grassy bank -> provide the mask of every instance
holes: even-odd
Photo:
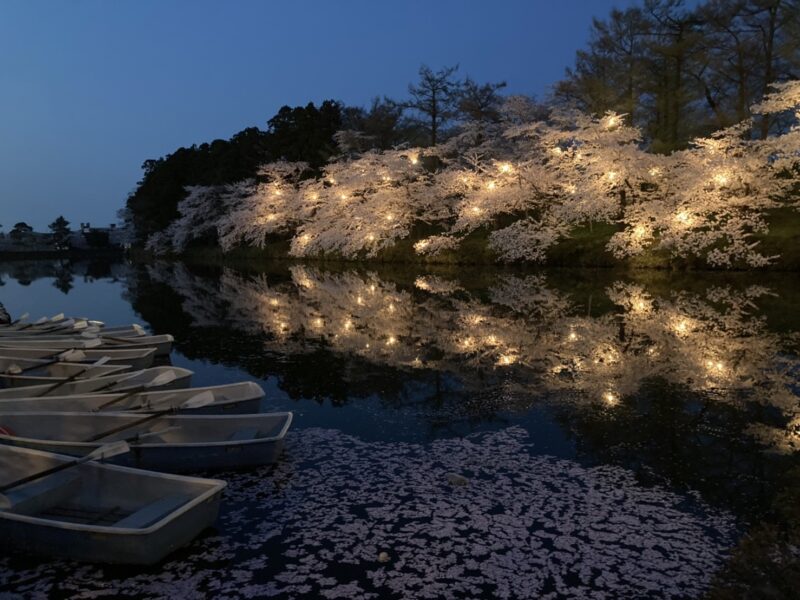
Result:
[[[707,264],[703,257],[675,258],[663,250],[653,250],[625,259],[617,259],[606,249],[611,237],[619,229],[613,224],[595,223],[591,226],[576,227],[567,238],[550,248],[545,263],[529,263],[536,266],[590,268],[692,270],[717,270]],[[420,256],[413,250],[413,243],[431,233],[427,231],[413,231],[409,237],[397,241],[393,246],[383,249],[374,257],[345,258],[337,254],[322,254],[301,259],[305,261],[331,263],[399,263],[430,266],[453,265],[499,265],[499,260],[488,244],[489,229],[481,228],[468,235],[457,250],[445,251],[435,256]],[[768,234],[754,236],[763,255],[778,257],[764,270],[779,271],[800,271],[800,213],[787,209],[779,209],[770,214],[768,219],[770,230]],[[277,259],[293,260],[289,257],[289,240],[268,241],[263,248],[241,247],[226,253],[216,246],[196,246],[188,248],[184,253],[185,258],[215,263],[231,261]],[[736,264],[734,270],[752,270],[745,264]]]

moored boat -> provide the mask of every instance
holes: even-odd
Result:
[[[43,348],[66,349],[75,348],[110,349],[129,349],[155,348],[157,356],[164,356],[170,354],[174,338],[171,334],[149,335],[127,338],[90,338],[79,336],[33,336],[29,338],[9,337],[0,337],[0,348],[30,348],[39,349]],[[96,344],[99,339],[100,345]]]
[[[40,411],[57,412],[145,412],[179,404],[200,393],[211,392],[214,397],[214,401],[203,407],[180,409],[180,414],[247,414],[260,412],[264,391],[259,385],[253,382],[242,382],[234,384],[164,391],[142,392],[131,395],[127,393],[47,396],[36,398],[24,398],[0,399],[0,413]]]
[[[155,348],[147,348],[124,350],[105,348],[98,350],[87,348],[81,348],[86,358],[82,361],[74,361],[92,363],[105,356],[109,358],[107,365],[130,365],[131,370],[139,370],[148,368],[152,366],[155,353]],[[0,358],[23,359],[40,359],[45,360],[50,359],[64,351],[63,349],[51,348],[23,348],[19,347],[7,348],[0,347]]]
[[[188,543],[216,520],[222,491],[226,484],[222,481],[156,473],[92,462],[86,462],[5,491],[0,512],[0,545],[10,552],[22,551],[83,561],[130,564],[155,564],[176,549]],[[75,460],[70,457],[13,446],[0,446],[0,486]]]
[[[51,384],[36,385],[7,389],[0,389],[0,399],[7,398],[37,397],[42,396],[100,393],[142,391],[150,386],[161,389],[180,389],[189,387],[193,372],[179,367],[161,366],[137,371],[87,379],[82,379],[61,383],[57,388],[55,383]],[[164,382],[159,384],[157,379]]]
[[[20,387],[55,383],[60,380],[72,377],[78,380],[122,374],[130,370],[130,365],[99,365],[65,362],[55,362],[32,359],[11,359],[0,356],[0,387]]]
[[[110,459],[117,464],[170,472],[186,472],[254,467],[274,462],[282,451],[283,441],[292,421],[292,413],[288,412],[245,415],[192,415],[166,414],[147,419],[147,415],[124,413],[81,413],[20,412],[0,414],[0,443],[76,456],[82,456],[109,442],[124,440],[131,444],[131,452]]]

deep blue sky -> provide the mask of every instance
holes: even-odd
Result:
[[[76,226],[81,220],[107,225],[141,176],[141,162],[167,154],[178,147],[229,136],[247,126],[264,126],[279,107],[332,98],[363,106],[376,94],[402,98],[422,62],[434,68],[459,63],[462,73],[480,81],[508,81],[507,92],[545,95],[587,40],[592,16],[606,17],[611,8],[632,5],[633,0],[493,0],[307,1],[91,0],[0,0],[0,223],[6,232],[20,219],[41,230],[61,213]]]

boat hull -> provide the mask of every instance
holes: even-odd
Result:
[[[0,413],[41,411],[54,412],[92,412],[96,411],[111,412],[146,412],[169,404],[176,405],[199,393],[210,391],[215,395],[215,401],[208,405],[196,408],[180,409],[179,414],[217,415],[224,414],[252,414],[262,412],[263,389],[253,382],[225,385],[136,394],[104,409],[103,405],[118,398],[121,394],[89,394],[85,395],[30,397],[26,398],[0,399]]]
[[[4,551],[16,553],[22,551],[33,554],[87,562],[138,565],[150,565],[158,563],[177,549],[188,544],[216,521],[220,507],[221,491],[154,531],[141,530],[92,532],[89,536],[84,531],[65,528],[57,523],[33,523],[4,518],[0,512],[0,546]]]
[[[11,434],[0,434],[0,443],[30,449],[79,457],[87,454],[104,443],[125,439],[131,444],[130,451],[107,460],[113,464],[168,473],[189,473],[245,469],[272,464],[277,461],[283,449],[285,436],[291,425],[294,416],[289,412],[247,415],[178,415],[164,416],[147,424],[144,430],[132,428],[94,442],[69,441],[61,432],[61,439],[52,439],[52,435],[35,436],[29,429],[32,422],[43,423],[49,419],[52,424],[47,426],[48,430],[62,432],[70,428],[69,422],[76,419],[83,422],[78,439],[86,439],[89,431],[106,431],[127,421],[132,423],[144,417],[139,413],[8,413],[0,416],[0,422]],[[236,433],[253,431],[249,436],[237,438]],[[144,434],[140,443],[134,438],[138,432]],[[150,431],[159,432],[159,436],[151,437]]]

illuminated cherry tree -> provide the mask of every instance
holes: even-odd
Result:
[[[420,229],[433,234],[412,239],[415,253],[433,256],[445,250],[456,252],[466,236],[484,229],[490,248],[501,261],[543,261],[551,247],[580,229],[603,223],[617,228],[607,247],[619,259],[651,250],[664,251],[675,257],[697,257],[713,266],[764,266],[773,258],[760,253],[754,236],[768,232],[767,212],[781,206],[798,209],[795,191],[800,175],[800,81],[778,84],[752,111],[776,116],[777,129],[765,139],[754,138],[750,120],[694,141],[688,149],[664,156],[645,151],[640,130],[626,124],[626,116],[613,113],[595,117],[568,110],[554,111],[544,120],[531,120],[541,114],[516,96],[507,100],[500,123],[489,125],[465,124],[460,133],[434,149],[411,148],[342,155],[314,177],[305,164],[277,163],[265,166],[255,179],[225,186],[188,188],[187,198],[178,205],[180,217],[149,240],[148,247],[157,252],[181,251],[190,240],[213,232],[224,251],[239,246],[263,246],[273,235],[290,241],[290,254],[299,257],[333,255],[351,259],[370,258]]]

